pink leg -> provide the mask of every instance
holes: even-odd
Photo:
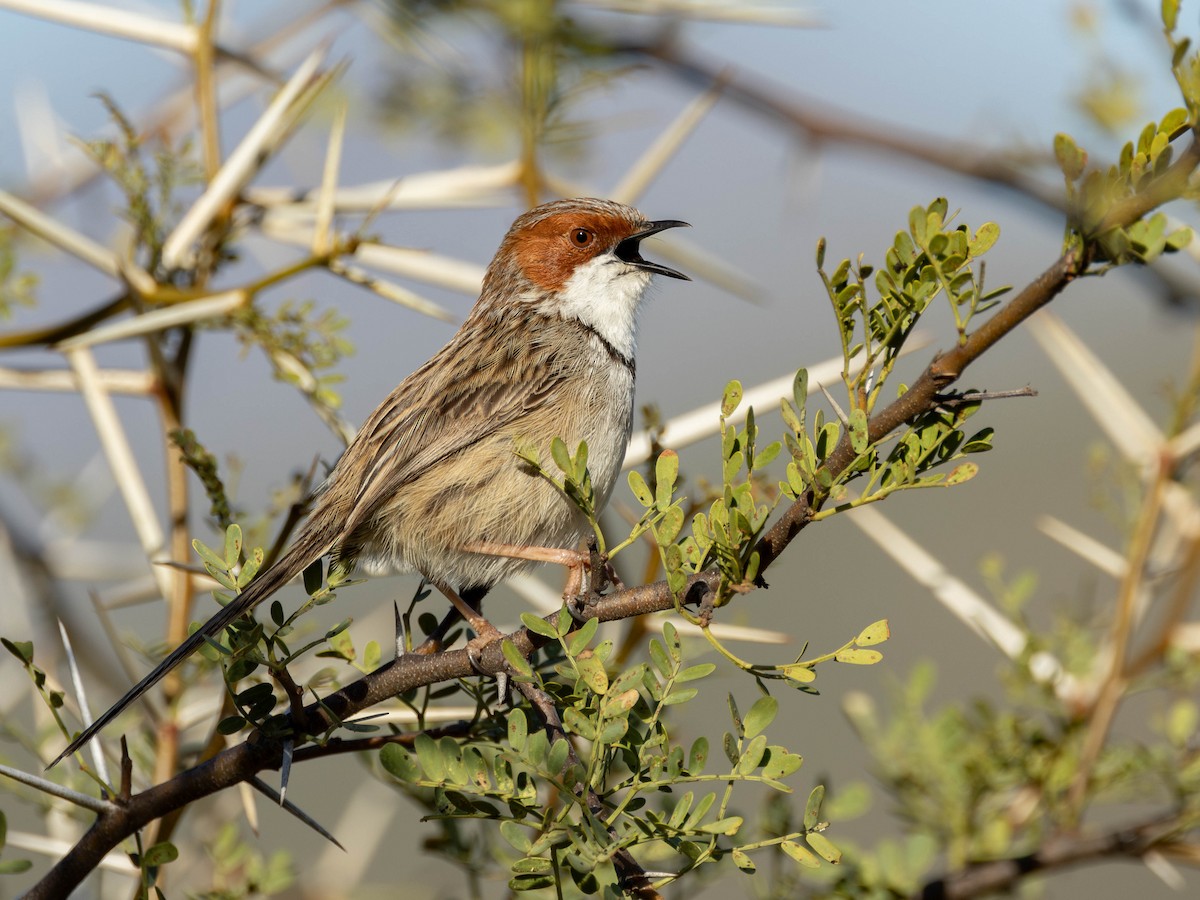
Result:
[[[568,581],[563,593],[564,598],[573,600],[581,593],[584,582],[584,571],[590,560],[590,554],[578,550],[517,545],[485,542],[475,542],[462,546],[463,550],[474,553],[562,565],[568,569]]]
[[[477,636],[468,642],[467,647],[468,656],[475,669],[481,671],[478,662],[479,655],[488,644],[502,637],[502,633],[476,610],[469,605],[449,586],[439,582],[433,582],[434,586],[444,595],[475,632]]]

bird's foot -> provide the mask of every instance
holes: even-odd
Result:
[[[455,591],[445,584],[435,582],[435,586],[442,592],[474,632],[476,636],[467,643],[467,654],[473,668],[481,674],[487,674],[480,665],[480,659],[485,648],[493,642],[502,638],[502,632],[493,625],[474,607],[459,596]]]

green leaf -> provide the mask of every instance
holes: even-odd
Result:
[[[542,618],[530,612],[523,612],[520,616],[522,624],[530,631],[553,640],[560,636],[554,625],[551,624]]]
[[[682,661],[681,645],[676,627],[669,621],[665,621],[663,625],[663,636],[666,648],[669,653],[672,660],[677,664]]]
[[[303,570],[302,578],[305,591],[310,596],[318,592],[321,588],[323,580],[323,567],[321,559],[317,559]]]
[[[723,749],[727,758],[732,766],[736,766],[740,758],[736,738],[729,732],[725,732],[723,736]]]
[[[662,706],[668,706],[679,705],[689,701],[698,695],[698,690],[694,688],[676,688],[669,693],[662,701]]]
[[[362,665],[365,670],[369,672],[375,671],[379,666],[381,659],[381,649],[380,644],[376,641],[372,640],[365,646]]]
[[[620,692],[609,690],[601,707],[601,714],[606,717],[613,717],[624,716],[634,707],[640,698],[640,693],[635,689],[631,688]]]
[[[925,245],[926,239],[928,220],[925,208],[919,206],[915,206],[910,210],[908,223],[910,232],[918,245]]]
[[[622,717],[607,722],[599,734],[596,739],[598,743],[605,745],[610,745],[615,743],[621,739],[627,732],[629,725],[628,718]]]
[[[1071,137],[1064,133],[1057,133],[1053,143],[1055,156],[1064,175],[1068,180],[1073,181],[1077,180],[1086,168],[1087,154],[1079,148]]]
[[[564,727],[571,732],[578,734],[586,740],[595,741],[597,733],[595,724],[586,716],[574,707],[567,707],[563,714]]]
[[[223,570],[227,567],[223,558],[197,538],[192,541],[192,548],[207,566],[211,566],[219,570]]]
[[[743,391],[740,381],[732,380],[727,385],[724,391],[721,407],[721,416],[727,418],[736,410],[742,399]]]
[[[512,820],[506,820],[500,823],[499,830],[501,835],[508,844],[521,853],[528,853],[533,845],[529,835],[528,828]]]
[[[255,548],[248,559],[244,562],[241,569],[238,573],[237,580],[237,588],[244,589],[254,577],[257,573],[264,559],[264,554],[262,548]]]
[[[784,677],[802,684],[807,684],[816,680],[816,674],[811,666],[800,664],[792,664],[781,667],[781,671]]]
[[[1167,236],[1165,242],[1165,246],[1169,251],[1176,252],[1190,245],[1193,238],[1192,228],[1178,228]]]
[[[743,750],[735,770],[740,774],[745,775],[751,774],[762,762],[767,750],[766,736],[761,734],[747,743]]]
[[[716,800],[716,794],[710,792],[700,799],[694,808],[687,820],[683,825],[683,830],[688,831],[695,829],[703,819]]]
[[[631,470],[628,474],[627,480],[630,488],[635,497],[642,506],[646,508],[651,508],[654,504],[654,496],[641,473],[636,470]]]
[[[820,867],[820,860],[806,848],[799,844],[793,841],[783,841],[780,846],[783,851],[790,857],[804,867],[815,869]]]
[[[515,862],[512,867],[512,872],[520,874],[524,874],[547,873],[552,871],[552,864],[550,860],[540,857],[526,857]]]
[[[756,867],[750,856],[740,849],[734,848],[731,853],[731,857],[735,865],[743,872],[748,874],[752,874],[756,871]]]
[[[677,684],[699,679],[703,678],[715,671],[717,667],[715,663],[703,663],[688,667],[680,671],[675,679]]]
[[[589,619],[573,634],[567,640],[567,653],[572,657],[577,657],[588,645],[596,633],[599,623],[599,618],[594,617]]]
[[[668,805],[666,809],[670,809],[670,814],[667,823],[672,829],[680,829],[690,810],[695,797],[691,791],[686,791],[672,809]]]
[[[217,569],[206,566],[206,569],[211,577],[219,583],[223,587],[231,591],[238,591],[238,586],[235,578],[223,569]]]
[[[232,569],[236,566],[240,558],[243,541],[241,527],[235,523],[228,526],[225,533],[224,562],[225,568]]]
[[[547,771],[557,774],[563,771],[570,751],[570,745],[565,739],[559,738],[553,744],[547,757],[546,764]]]
[[[649,644],[649,654],[653,663],[661,676],[665,678],[670,677],[673,670],[673,666],[662,643],[656,638],[652,638]]]
[[[447,772],[445,761],[438,743],[426,733],[419,733],[413,742],[417,758],[427,779],[434,782],[445,782]]]
[[[348,661],[353,661],[357,655],[350,635],[347,631],[343,630],[327,636],[332,651],[342,658]]]
[[[501,649],[506,660],[514,673],[527,678],[532,678],[533,671],[529,663],[511,640],[506,638],[502,642]]]
[[[840,863],[842,856],[841,851],[821,833],[814,832],[806,835],[805,839],[811,848],[832,864],[836,864]]]
[[[507,737],[509,745],[518,753],[524,752],[527,743],[528,731],[527,719],[523,710],[518,707],[509,712],[507,720]]]
[[[768,746],[769,757],[763,764],[762,774],[766,778],[772,780],[779,780],[792,774],[803,766],[803,759],[801,755],[788,752],[783,746]]]
[[[522,874],[510,880],[507,885],[514,892],[522,892],[547,889],[556,885],[556,878],[549,872],[529,875]]]
[[[556,437],[552,440],[551,449],[551,454],[554,461],[558,467],[563,473],[570,474],[573,468],[569,452],[565,444],[561,438]]]
[[[740,713],[735,698],[731,692],[727,696],[727,702],[731,717],[732,723],[739,738],[744,738],[745,734],[744,720]]]
[[[32,641],[12,641],[6,638],[0,638],[0,643],[14,656],[24,665],[29,665],[32,661],[34,657],[34,646]]]
[[[980,226],[975,235],[968,244],[971,257],[978,257],[984,255],[996,242],[1000,235],[1000,228],[995,222],[987,222]]]
[[[731,816],[702,825],[698,830],[703,833],[714,834],[719,834],[727,836],[733,836],[739,831],[743,823],[743,817],[737,816]]]
[[[219,734],[226,735],[230,735],[235,733],[242,729],[247,724],[245,719],[238,715],[234,715],[221,720],[216,727]]]
[[[1165,114],[1160,123],[1158,130],[1172,140],[1182,134],[1189,127],[1189,112],[1183,108],[1176,108]]]
[[[0,875],[9,874],[20,874],[32,868],[32,861],[25,859],[16,859],[0,861]]]
[[[1161,7],[1161,16],[1165,30],[1169,33],[1174,31],[1176,27],[1180,0],[1162,0]]]
[[[869,443],[868,425],[866,411],[861,408],[856,408],[851,411],[849,418],[850,439],[852,448],[856,454],[862,454],[867,450]]]
[[[397,744],[385,744],[380,751],[380,763],[387,772],[400,781],[408,783],[416,783],[420,777],[420,768],[414,755],[405,748]]]
[[[880,652],[872,650],[849,648],[838,651],[835,656],[835,660],[839,662],[857,665],[872,665],[877,663],[882,660],[883,656]]]
[[[678,454],[672,450],[664,450],[656,460],[655,468],[656,486],[655,507],[661,511],[670,507],[672,494],[678,477],[679,467],[679,461]]]
[[[855,639],[855,643],[859,646],[868,646],[884,642],[890,638],[890,629],[888,620],[884,619],[875,622],[863,629]]]
[[[992,441],[994,434],[994,429],[989,426],[982,429],[970,437],[961,447],[961,452],[965,454],[967,453],[984,452],[992,449]]]
[[[776,441],[769,444],[759,452],[758,452],[753,460],[753,469],[758,470],[763,469],[776,459],[779,455],[783,446],[781,442]]]
[[[178,859],[179,853],[177,848],[167,840],[156,844],[147,849],[142,857],[142,864],[148,868],[167,864]]]
[[[802,368],[797,371],[793,381],[793,401],[802,426],[806,415],[805,414],[808,391],[808,382],[809,378],[807,369]]]
[[[770,695],[765,695],[757,699],[744,718],[745,737],[750,740],[762,733],[774,720],[778,712],[778,701]]]
[[[638,663],[615,678],[609,688],[609,694],[620,694],[641,683],[648,669],[646,663]]]
[[[945,483],[948,486],[958,485],[966,482],[974,478],[979,473],[979,467],[976,463],[970,462],[964,462],[954,468],[946,478]]]
[[[582,654],[575,660],[580,676],[590,689],[597,695],[604,695],[608,689],[608,678],[602,662],[595,654]]]
[[[694,741],[689,752],[687,767],[688,772],[693,775],[698,775],[702,773],[707,762],[709,751],[709,743],[706,737],[701,736]]]
[[[577,483],[583,484],[587,474],[588,448],[585,441],[581,441],[578,447],[575,455],[573,471],[569,472]]]
[[[684,514],[681,508],[677,506],[668,506],[656,530],[656,535],[661,544],[670,544],[675,541],[682,529],[684,521]]]
[[[826,790],[823,785],[817,785],[811,791],[806,804],[803,820],[804,828],[810,831],[816,827],[820,820],[820,812],[825,796]]]

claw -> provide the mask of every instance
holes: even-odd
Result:
[[[478,635],[467,643],[466,649],[468,658],[473,669],[482,676],[490,674],[482,668],[481,661],[482,653],[486,647],[499,637],[500,633],[496,631],[495,635]]]

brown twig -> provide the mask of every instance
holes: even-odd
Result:
[[[551,745],[560,739],[566,741],[569,749],[564,764],[564,771],[582,764],[569,737],[564,730],[553,699],[542,690],[527,682],[519,682],[516,687],[528,700],[541,717]],[[661,895],[654,887],[646,871],[627,849],[623,848],[613,854],[612,862],[617,875],[619,888],[627,895],[644,900],[662,900]],[[602,799],[591,787],[576,783],[574,788],[593,815],[603,822],[606,812]],[[615,842],[617,836],[615,830],[609,827],[609,834]]]
[[[1010,891],[1022,879],[1035,873],[1064,868],[1094,859],[1111,858],[1139,858],[1187,825],[1175,813],[1135,825],[1096,835],[1063,834],[1046,841],[1034,852],[1018,858],[996,860],[975,864],[927,883],[914,897],[923,900],[962,900]]]
[[[1087,730],[1079,760],[1068,795],[1068,807],[1075,823],[1079,821],[1084,811],[1090,779],[1128,685],[1126,658],[1134,627],[1134,614],[1138,596],[1142,589],[1154,537],[1158,530],[1163,498],[1170,475],[1167,465],[1161,465],[1147,491],[1131,538],[1127,564],[1118,592],[1116,613],[1107,647],[1110,656],[1101,686],[1091,707]]]
[[[259,771],[280,766],[280,743],[254,736],[205,762],[135,796],[125,806],[100,813],[92,827],[27,896],[32,899],[66,896],[121,840],[159,817],[253,777]],[[905,394],[874,416],[868,424],[869,440],[875,442],[936,407],[942,392],[960,377],[968,366],[1088,270],[1091,245],[1082,241],[1073,243],[1061,257],[954,348],[935,357]],[[304,710],[306,723],[325,722],[329,728],[361,711],[405,691],[483,671],[497,674],[506,668],[500,641],[493,641],[472,662],[465,649],[428,655],[406,654]],[[598,600],[590,609],[603,622],[674,608],[677,602],[665,581],[622,590]],[[760,572],[765,572],[810,520],[822,500],[809,494],[795,501],[759,541]],[[1178,189],[1200,162],[1200,147],[1193,141],[1160,179]],[[719,587],[719,575],[706,571],[690,578],[681,601],[693,605]],[[852,464],[857,456],[846,433],[825,463],[835,480]],[[1120,205],[1120,215],[1109,215],[1103,223],[1110,228],[1130,223],[1153,207],[1135,197]],[[524,655],[532,652],[541,641],[522,628],[508,637]],[[1144,192],[1161,200],[1165,198],[1156,181]]]

